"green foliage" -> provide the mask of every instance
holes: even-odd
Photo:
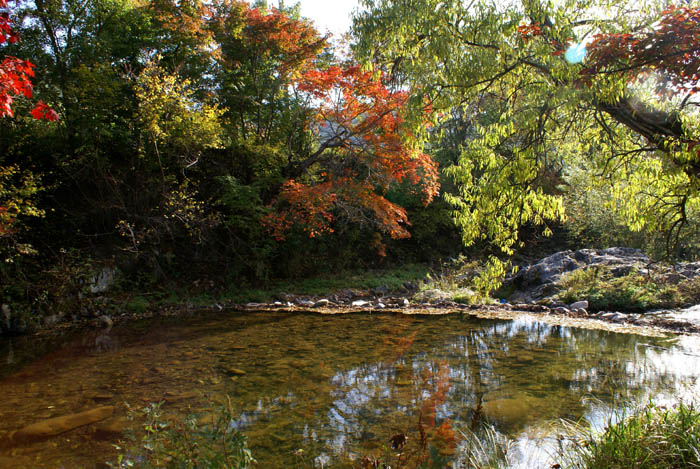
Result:
[[[129,414],[131,419],[143,421],[142,426],[145,433],[141,438],[136,448],[121,454],[115,467],[124,468],[132,467],[149,468],[180,468],[245,469],[255,464],[255,460],[247,446],[247,438],[232,427],[232,412],[230,401],[227,406],[221,407],[215,415],[213,423],[201,423],[201,419],[194,415],[187,416],[183,421],[168,422],[163,419],[160,404],[153,404],[138,411],[133,411]],[[131,440],[137,441],[135,434]]]
[[[368,62],[367,66],[390,72],[393,79],[414,91],[413,103],[416,111],[430,101],[438,126],[430,137],[449,163],[444,172],[452,178],[456,187],[444,196],[454,208],[453,217],[467,246],[484,239],[509,256],[520,244],[520,229],[526,225],[539,226],[544,235],[551,231],[550,225],[565,220],[560,183],[563,171],[583,158],[589,176],[612,182],[610,202],[618,220],[631,230],[666,235],[671,246],[684,236],[695,236],[685,244],[696,245],[698,231],[685,229],[696,217],[700,196],[697,167],[700,156],[695,149],[700,115],[688,104],[696,102],[692,91],[673,93],[665,89],[666,77],[692,87],[696,82],[675,71],[679,54],[668,49],[673,32],[695,22],[668,12],[666,2],[647,2],[642,9],[633,1],[613,2],[591,0],[554,2],[526,1],[506,3],[491,1],[470,2],[414,0],[408,9],[403,3],[380,0],[364,0],[353,26],[356,53]],[[592,58],[585,64],[568,62],[564,53],[569,46],[583,43],[592,36],[598,41],[587,45]],[[656,75],[661,67],[670,67],[663,79]],[[637,52],[630,44],[645,45]],[[425,137],[426,131],[419,128],[415,131]],[[666,29],[653,27],[661,21]],[[574,207],[574,216],[582,214]]]
[[[146,298],[142,296],[136,296],[136,297],[129,299],[125,305],[125,309],[130,313],[139,314],[146,312],[151,305],[150,301]]]
[[[666,308],[670,309],[695,304],[700,300],[699,292],[700,280],[696,279],[684,280],[677,284],[661,280],[659,276],[654,274],[644,275],[634,272],[627,275],[615,278],[605,268],[590,268],[577,270],[563,277],[560,285],[563,291],[558,294],[558,298],[565,303],[572,303],[576,301],[585,300],[589,301],[589,309],[596,311],[604,310],[611,311],[642,311],[659,308]]]
[[[45,215],[45,211],[37,207],[37,197],[41,189],[40,178],[28,171],[21,171],[17,165],[0,166],[0,273],[4,268],[2,263],[13,263],[19,256],[37,253],[30,244],[22,242],[22,233],[27,230],[27,221],[32,217],[41,217]]]
[[[700,217],[696,208],[690,203],[685,209],[686,221],[672,233],[669,224],[660,220],[656,223],[658,207],[656,203],[665,198],[658,186],[647,186],[644,191],[636,192],[644,181],[638,180],[628,171],[619,170],[614,177],[601,178],[594,175],[601,170],[585,161],[574,161],[566,170],[565,204],[567,216],[564,226],[571,243],[576,246],[601,248],[615,246],[637,247],[650,254],[652,258],[662,258],[666,257],[696,260],[700,239]],[[629,221],[632,213],[640,221],[630,226]],[[668,202],[673,205],[669,198]]]
[[[189,167],[197,164],[203,150],[218,148],[222,145],[222,129],[220,118],[224,112],[215,105],[199,102],[194,99],[194,91],[189,80],[169,74],[156,63],[151,61],[144,69],[139,76],[136,83],[136,96],[139,108],[139,118],[145,132],[153,144],[161,171],[164,171],[162,153],[176,160],[176,165]]]
[[[446,294],[455,302],[468,304],[487,303],[492,301],[489,295],[500,285],[505,273],[505,264],[493,256],[485,261],[470,261],[462,255],[445,263],[441,264],[439,272],[435,272],[428,274],[420,286],[421,292],[432,290],[437,290]],[[423,297],[426,293],[420,293],[418,297]]]
[[[670,409],[649,404],[637,413],[616,423],[610,422],[602,434],[591,433],[585,440],[575,445],[569,454],[564,456],[570,463],[566,466],[576,469],[621,469],[625,468],[648,469],[685,468],[700,466],[700,413],[694,406],[681,403]]]

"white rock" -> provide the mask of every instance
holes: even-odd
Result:
[[[578,301],[573,303],[569,305],[569,309],[574,310],[579,309],[583,309],[587,310],[589,306],[589,302],[586,300],[581,300],[583,301]]]
[[[368,301],[364,300],[356,300],[352,302],[351,305],[355,307],[361,307],[368,306],[370,303]]]

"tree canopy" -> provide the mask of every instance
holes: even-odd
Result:
[[[460,159],[447,170],[460,190],[448,196],[466,244],[487,237],[507,254],[518,244],[518,231],[525,223],[544,225],[564,218],[560,184],[552,184],[552,174],[561,175],[567,167],[582,165],[591,179],[614,188],[611,210],[618,210],[633,228],[653,226],[667,233],[671,241],[697,211],[699,202],[698,103],[693,97],[698,89],[698,67],[700,63],[700,17],[698,8],[647,2],[620,2],[569,0],[559,2],[513,1],[364,0],[365,9],[355,20],[356,52],[367,62],[392,74],[401,84],[433,102],[433,108],[448,118],[458,110],[471,126],[471,134],[462,142]]]

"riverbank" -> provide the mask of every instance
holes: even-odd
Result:
[[[507,277],[502,287],[491,293],[493,298],[475,292],[470,287],[479,271],[478,263],[459,260],[443,266],[437,272],[423,265],[410,265],[391,270],[364,272],[340,272],[322,277],[270,284],[263,289],[241,287],[216,294],[208,293],[205,285],[196,284],[163,292],[132,294],[105,292],[82,298],[82,313],[61,312],[42,318],[33,332],[44,336],[70,329],[111,327],[114,323],[156,316],[172,316],[220,312],[225,310],[268,311],[326,314],[347,314],[355,312],[382,312],[394,314],[441,314],[458,313],[487,318],[511,319],[527,315],[545,323],[645,334],[700,334],[700,320],[679,313],[683,308],[700,303],[700,263],[685,263],[672,266],[652,263],[639,249],[609,248],[597,250],[562,251],[520,267],[516,273]]]

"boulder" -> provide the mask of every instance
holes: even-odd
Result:
[[[569,309],[573,310],[582,309],[587,310],[589,306],[589,302],[586,300],[581,300],[583,301],[578,301],[573,303],[568,306]]]
[[[604,249],[583,249],[576,251],[561,251],[542,259],[534,264],[522,266],[516,274],[505,281],[516,288],[512,297],[519,301],[526,297],[535,300],[547,297],[557,293],[558,285],[564,275],[577,270],[599,267],[605,267],[615,277],[627,275],[633,271],[644,271],[649,259],[640,249],[615,247]]]

